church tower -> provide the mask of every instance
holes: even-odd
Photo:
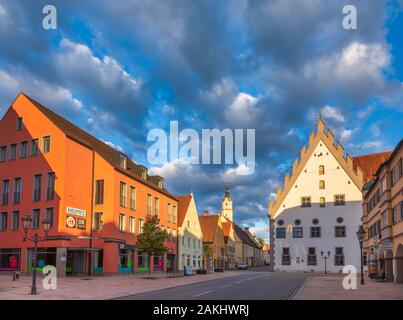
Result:
[[[233,221],[233,204],[232,199],[229,193],[229,189],[227,185],[225,189],[225,194],[222,200],[222,208],[221,215],[228,220]]]

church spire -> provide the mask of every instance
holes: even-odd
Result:
[[[222,208],[221,215],[228,220],[233,221],[233,205],[232,198],[230,194],[230,191],[228,186],[226,186],[224,192],[225,194],[222,200]]]

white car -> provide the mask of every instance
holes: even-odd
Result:
[[[245,263],[242,263],[238,264],[238,269],[243,270],[244,270],[248,269],[248,265]]]

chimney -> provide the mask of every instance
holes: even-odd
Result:
[[[203,213],[203,216],[208,216],[208,211],[206,209]]]

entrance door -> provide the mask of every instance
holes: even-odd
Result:
[[[72,274],[83,274],[84,272],[84,252],[76,251],[68,251],[67,255],[67,259],[66,272]]]

